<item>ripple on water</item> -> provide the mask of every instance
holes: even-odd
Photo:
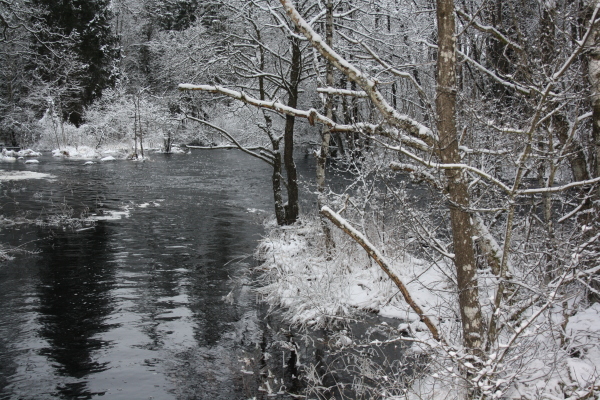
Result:
[[[241,266],[232,260],[250,255],[262,230],[259,218],[248,217],[257,210],[270,210],[270,176],[265,166],[236,152],[200,152],[189,156],[155,157],[151,163],[128,163],[123,161],[86,167],[66,161],[44,158],[37,168],[40,173],[54,175],[54,180],[27,180],[6,182],[4,215],[38,215],[42,212],[59,213],[78,218],[82,215],[94,224],[81,231],[29,225],[18,231],[0,231],[3,243],[24,246],[33,254],[21,254],[0,269],[0,398],[71,399],[81,398],[140,399],[176,399],[192,393],[202,393],[203,398],[228,399],[243,396],[245,378],[240,371],[240,351],[251,342],[241,345],[238,323],[245,309],[255,307],[253,301],[233,305],[222,299],[233,290],[230,277],[239,273]],[[17,173],[20,166],[10,164]]]

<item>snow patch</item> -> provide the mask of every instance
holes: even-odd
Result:
[[[12,181],[32,179],[52,179],[56,177],[54,175],[30,171],[8,171],[0,170],[0,181]]]
[[[292,324],[317,327],[326,326],[336,320],[353,316],[358,312],[374,312],[386,317],[395,318],[418,323],[419,318],[402,298],[394,284],[376,263],[370,261],[368,256],[362,248],[343,237],[335,238],[338,245],[330,257],[319,250],[325,247],[317,243],[322,237],[319,223],[314,221],[282,229],[274,228],[272,235],[262,240],[255,255],[264,262],[260,268],[263,272],[261,279],[262,287],[257,290],[271,306],[281,307]],[[439,296],[439,288],[443,288],[446,279],[441,270],[446,266],[441,262],[434,268],[427,262],[408,255],[394,257],[393,270],[406,284],[428,314],[439,315],[444,304],[451,300]]]
[[[100,214],[93,214],[86,220],[93,221],[102,221],[119,220],[123,218],[127,218],[130,216],[130,212],[129,207],[123,207],[123,209],[119,211],[115,210],[108,210],[104,211]]]
[[[68,146],[61,149],[54,149],[51,154],[55,157],[60,157],[74,159],[91,159],[98,158],[98,154],[97,151],[87,146],[82,146],[76,147]]]
[[[43,155],[39,152],[37,152],[31,149],[26,149],[18,152],[17,153],[18,156],[21,157],[40,157]]]
[[[8,156],[0,155],[0,162],[6,162],[13,163],[17,161],[17,158],[12,156]]]
[[[246,212],[251,213],[264,213],[265,211],[261,209],[252,208],[248,208],[247,207]]]

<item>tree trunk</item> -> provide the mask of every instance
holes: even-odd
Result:
[[[141,157],[144,158],[143,138],[143,131],[141,121],[141,117],[140,120],[140,129],[139,133],[140,137],[140,147]],[[148,121],[147,120],[146,127],[147,132],[148,130]]]
[[[481,355],[482,339],[482,321],[479,297],[475,257],[472,239],[472,229],[469,211],[469,198],[467,184],[461,170],[455,169],[446,169],[445,174],[448,181],[447,191],[450,203],[450,211],[457,278],[460,311],[462,323],[463,337],[463,343],[467,352],[476,355]],[[438,45],[437,68],[437,84],[436,113],[439,138],[439,155],[443,163],[457,164],[461,162],[456,124],[456,48],[454,10],[453,0],[437,0]]]
[[[593,178],[600,177],[600,25],[596,23],[590,39],[588,57],[587,61],[588,67],[588,78],[590,86],[590,101],[592,108],[592,131],[590,155],[591,166],[590,171]],[[588,212],[580,219],[580,223],[589,226],[594,226],[598,227],[600,224],[600,218],[597,205],[600,198],[600,184],[592,194],[590,203],[590,207],[595,204],[596,212]],[[590,291],[588,297],[589,302],[600,302],[600,295],[596,294],[600,291],[600,286],[597,275],[591,282],[591,286],[595,291]],[[590,7],[595,7],[600,1],[600,0],[591,1]],[[586,234],[591,236],[595,230],[589,230]]]
[[[588,53],[588,77],[590,85],[590,100],[592,108],[592,119],[593,119],[591,151],[592,163],[592,174],[596,177],[600,177],[600,26],[597,22],[591,37],[590,50]],[[593,2],[594,7],[600,0],[597,0]],[[600,188],[598,188],[597,197],[600,196]]]
[[[590,179],[585,153],[580,142],[574,139],[569,139],[568,133],[569,129],[568,122],[563,115],[560,114],[553,117],[551,122],[554,124],[559,142],[563,145],[567,145],[569,147],[564,150],[570,165],[574,181],[582,181]]]
[[[488,55],[487,59],[495,70],[503,75],[509,74],[510,64],[506,57],[505,48],[505,44],[499,41],[495,38],[490,38],[488,46]],[[491,25],[501,31],[503,31],[503,19],[502,0],[495,0],[492,2],[488,3],[488,13],[491,21]],[[495,81],[490,84],[492,89],[497,98],[501,98],[503,103],[507,104],[510,91],[504,86]]]
[[[360,136],[358,132],[354,131],[348,133],[348,137],[349,147],[352,149],[351,154],[351,159],[353,160],[360,159],[362,148],[360,141]],[[348,114],[349,118],[346,122],[348,124],[357,123],[359,116],[359,107],[357,98],[353,96],[350,103],[350,110]],[[355,81],[351,81],[350,86],[350,90],[355,91],[357,90],[357,85]]]
[[[133,156],[137,159],[137,148],[138,128],[138,118],[139,106],[135,98],[134,99],[134,152]]]
[[[323,126],[321,134],[321,146],[317,157],[316,174],[318,197],[317,201],[319,210],[324,206],[325,200],[325,171],[327,159],[329,152],[329,147],[331,136],[330,128],[327,126]],[[328,46],[332,47],[333,39],[333,0],[327,0],[326,27],[326,42]],[[322,228],[325,238],[326,248],[328,252],[334,246],[331,229],[329,227],[325,217],[321,215],[321,222]],[[333,66],[331,62],[326,61],[326,84],[329,88],[334,86],[334,81]],[[330,94],[326,94],[325,110],[325,114],[329,119],[333,119],[333,96]]]
[[[316,172],[317,188],[319,192],[319,196],[320,198],[324,190],[325,182],[325,170],[326,162],[329,151],[329,146],[331,135],[330,128],[324,124],[321,134],[321,146],[317,158]],[[326,42],[328,46],[332,47],[333,24],[333,7],[332,0],[328,0],[327,3],[326,26]],[[333,66],[330,61],[326,61],[326,85],[329,87],[334,87]],[[326,94],[325,109],[325,114],[329,119],[333,119],[333,96],[330,94]],[[322,204],[319,204],[319,209],[321,208]]]
[[[567,146],[562,153],[567,154],[574,181],[580,181],[590,179],[586,159],[585,153],[579,141],[574,138],[569,138],[569,123],[563,112],[559,111],[554,114],[550,119],[549,123],[545,125],[546,129],[555,131],[558,140],[562,146]],[[540,47],[541,51],[540,56],[543,65],[549,69],[545,73],[550,76],[553,72],[550,68],[554,66],[554,61],[556,58],[556,41],[555,34],[556,28],[555,24],[556,4],[549,2],[543,6],[540,22],[541,45]],[[558,108],[559,104],[553,105]]]
[[[280,150],[280,140],[273,135],[272,130],[272,119],[263,109],[263,117],[265,121],[265,130],[271,142],[274,158],[272,166],[273,167],[272,176],[272,182],[274,201],[275,214],[277,223],[279,226],[286,224],[286,217],[284,203],[282,193],[282,158]],[[259,86],[259,92],[260,100],[266,100],[266,95],[264,81],[264,75],[258,76]],[[260,59],[260,71],[264,71],[265,65],[265,52],[263,47],[259,45]],[[262,42],[261,32],[255,24],[254,26],[256,35],[258,42]]]
[[[285,208],[285,218],[286,224],[292,224],[297,220],[299,212],[297,173],[293,157],[294,141],[294,131],[295,117],[288,114],[286,117],[286,121],[284,133],[284,163],[287,175],[287,180],[288,202]],[[302,58],[299,39],[292,37],[291,39],[292,53],[291,66],[287,105],[296,109],[298,100],[298,89],[300,78]]]
[[[281,154],[279,148],[279,143],[273,141],[274,160],[272,178],[274,200],[275,204],[275,213],[278,226],[279,225],[284,225],[286,222],[286,211],[284,205],[282,193],[281,183],[282,173],[282,160]]]

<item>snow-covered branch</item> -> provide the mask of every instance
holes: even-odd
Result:
[[[348,96],[355,97],[364,98],[368,97],[367,93],[363,91],[355,91],[351,90],[334,88],[330,87],[326,87],[324,88],[317,88],[317,92],[320,93],[333,95]]]
[[[395,75],[402,78],[409,80],[415,88],[424,102],[429,103],[425,92],[421,85],[417,81],[414,76],[406,72],[398,70],[385,61],[368,46],[363,42],[361,40],[360,44],[373,58],[376,61],[390,72]]]
[[[421,319],[425,324],[431,333],[434,339],[441,344],[445,344],[444,340],[440,335],[438,328],[421,307],[411,295],[406,286],[398,276],[393,272],[390,264],[375,246],[374,247],[363,234],[355,229],[342,217],[325,205],[321,210],[321,214],[328,218],[331,222],[341,229],[362,247],[364,248],[367,253],[382,269],[390,278],[398,288],[406,302]]]
[[[546,193],[553,193],[562,192],[571,188],[592,185],[600,183],[600,177],[596,178],[582,181],[572,182],[568,184],[560,186],[552,187],[547,187],[534,189],[530,189],[520,190],[516,191],[516,194],[520,195],[524,195]]]
[[[489,174],[479,169],[474,167],[467,164],[447,164],[434,162],[426,160],[409,151],[402,147],[396,147],[395,149],[401,153],[409,157],[423,165],[430,168],[439,169],[460,169],[471,172],[477,175],[494,184],[500,188],[504,191],[508,193],[512,192],[511,188],[506,185],[502,182]]]
[[[596,19],[600,10],[600,3],[597,2],[592,15],[590,21],[589,25],[581,41],[577,42],[577,47],[572,53],[559,70],[552,76],[552,80],[556,81],[560,77],[561,77],[582,52],[588,41],[593,32],[594,28],[597,23]]]
[[[505,44],[510,46],[515,49],[519,51],[523,51],[523,47],[516,43],[496,29],[495,27],[487,25],[483,25],[479,23],[471,16],[462,10],[457,8],[456,13],[467,20],[467,24],[472,26],[476,29],[482,32],[492,34],[496,39]]]
[[[493,272],[496,276],[499,276],[501,272],[501,264],[503,257],[503,251],[487,227],[479,214],[474,213],[472,217],[473,221],[473,228],[478,239],[480,246],[485,257]],[[513,276],[513,269],[512,265],[509,261],[506,274],[508,278]]]
[[[180,90],[196,90],[214,93],[219,93],[257,107],[269,109],[273,110],[282,114],[305,118],[313,125],[318,122],[331,127],[339,127],[335,122],[313,109],[306,111],[297,109],[283,104],[277,101],[266,101],[257,99],[243,92],[237,91],[220,86],[184,84],[179,84],[178,86]]]
[[[519,84],[510,82],[497,75],[497,74],[474,60],[462,51],[458,51],[456,52],[472,65],[492,78],[497,82],[501,84],[506,87],[510,88],[519,92],[526,95],[530,95],[532,91],[531,88],[526,87]]]
[[[351,80],[355,82],[366,92],[373,103],[388,123],[411,134],[422,140],[431,146],[437,140],[437,136],[430,128],[411,118],[406,115],[402,115],[395,110],[385,99],[381,93],[377,88],[377,82],[371,78],[341,56],[329,46],[325,42],[321,36],[313,30],[311,26],[305,21],[295,8],[291,0],[280,0],[280,1],[291,20],[317,50],[324,57]]]
[[[178,86],[180,90],[196,90],[222,94],[254,106],[275,111],[279,113],[307,119],[312,126],[316,123],[321,123],[329,127],[332,132],[348,132],[363,131],[380,135],[402,143],[413,148],[425,151],[430,151],[431,149],[428,144],[418,138],[400,134],[389,128],[385,129],[382,125],[363,123],[358,123],[349,125],[345,124],[338,124],[320,113],[313,109],[306,111],[290,107],[277,101],[266,101],[257,99],[245,93],[220,86],[184,84]]]

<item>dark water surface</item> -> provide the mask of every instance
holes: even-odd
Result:
[[[43,157],[38,165],[0,164],[0,170],[31,170],[52,174],[55,179],[3,182],[0,187],[1,214],[10,219],[16,216],[46,221],[44,226],[29,224],[1,228],[0,242],[28,251],[16,254],[14,260],[0,264],[0,399],[88,399],[100,397],[114,399],[230,399],[250,397],[243,369],[244,355],[258,347],[257,306],[249,286],[235,286],[229,278],[243,276],[252,262],[251,255],[263,230],[261,222],[272,213],[272,197],[269,167],[236,151],[197,151],[187,155],[154,155],[149,163],[121,161],[83,166],[84,162]],[[82,217],[95,220],[95,225],[68,219]],[[231,292],[235,302],[224,298]]]

